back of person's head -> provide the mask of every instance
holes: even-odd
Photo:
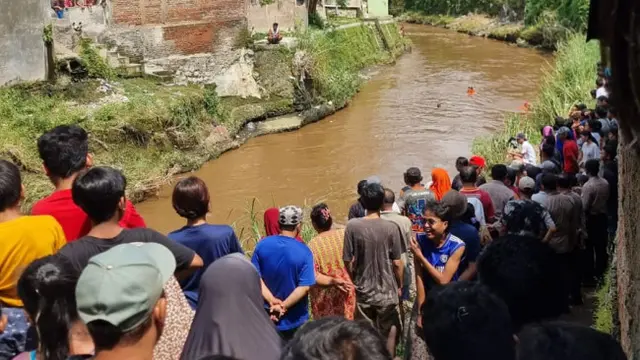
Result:
[[[571,181],[570,177],[574,175],[570,174],[564,174],[562,175],[557,177],[556,180],[557,188],[565,189],[569,189],[571,186]]]
[[[192,176],[179,181],[174,188],[172,195],[172,204],[174,209],[180,216],[189,220],[193,220],[204,217],[209,211],[210,196],[206,185],[202,179]]]
[[[515,343],[511,320],[508,309],[504,302],[479,283],[462,281],[451,283],[428,294],[422,312],[423,335],[429,349],[434,358],[440,360],[478,359],[509,360],[515,360]]]
[[[519,340],[518,347],[518,360],[626,360],[627,358],[619,343],[610,335],[582,325],[559,322],[547,322],[526,327],[518,336]]]
[[[596,107],[595,111],[598,118],[606,118],[607,116],[608,111],[607,107],[601,106],[597,106],[599,107]]]
[[[550,173],[545,173],[542,175],[541,182],[542,186],[545,192],[551,192],[556,190],[557,188],[557,175]]]
[[[385,207],[388,206],[393,206],[393,205],[395,202],[395,194],[392,190],[388,188],[384,188],[384,199],[383,204]]]
[[[591,159],[586,161],[585,166],[585,170],[588,175],[593,176],[597,176],[599,172],[600,167],[599,160],[595,159]]]
[[[362,192],[364,188],[367,184],[367,180],[366,179],[358,182],[357,187],[357,193],[360,197],[362,194]]]
[[[557,275],[562,273],[561,266],[555,253],[548,245],[543,243],[538,238],[516,235],[506,235],[492,242],[485,248],[478,260],[478,275],[480,282],[488,287],[493,293],[497,295],[507,304],[515,329],[529,323],[559,316],[567,309],[568,303],[564,287],[563,277]]]
[[[615,144],[610,141],[603,147],[603,151],[605,159],[609,160],[614,159],[617,155],[617,144]]]
[[[173,275],[176,265],[175,257],[165,246],[155,243],[128,243],[116,246],[91,258],[79,277],[75,292],[78,313],[90,333],[95,345],[96,352],[114,349],[115,347],[136,345],[146,335],[154,330],[154,343],[160,338],[166,317],[166,303],[163,287]],[[152,346],[149,350],[154,351]]]
[[[312,223],[314,227],[317,231],[326,231],[330,230],[333,224],[332,216],[328,206],[324,202],[316,205],[312,208],[310,216]]]
[[[592,89],[590,92],[590,94],[592,98],[592,99],[596,99],[597,92],[596,89]]]
[[[72,196],[73,200],[88,216],[95,223],[102,223],[107,221],[114,217],[118,211],[124,211],[124,200],[126,185],[126,179],[120,171],[109,167],[94,167],[79,175],[75,180],[72,187]]]
[[[383,186],[380,184],[372,183],[368,183],[365,187],[361,196],[361,202],[366,211],[380,211],[383,205],[385,192]]]
[[[0,212],[14,207],[18,205],[22,196],[22,186],[20,170],[16,165],[6,160],[0,159]]]
[[[589,127],[591,132],[599,133],[601,131],[602,125],[599,121],[595,119],[592,119],[588,121]]]
[[[87,167],[88,153],[88,135],[84,129],[76,125],[60,125],[47,132],[40,136],[37,143],[39,154],[47,171],[47,175],[54,178],[65,179]]]
[[[516,181],[519,171],[513,168],[509,167],[507,169],[507,175],[505,179],[507,180],[509,186],[511,186],[515,185]],[[524,169],[524,164],[522,167],[522,172]]]
[[[608,109],[608,116],[610,116],[612,118],[616,118],[618,114],[617,108],[610,106]]]
[[[460,169],[464,167],[469,166],[469,160],[465,157],[459,157],[456,159],[456,163],[455,165],[457,169]]]
[[[495,164],[491,169],[491,175],[493,179],[493,180],[504,181],[506,178],[508,174],[507,166],[503,164]]]
[[[416,167],[410,167],[404,174],[404,180],[407,185],[412,186],[413,186],[420,183],[423,179],[420,169]]]
[[[554,157],[555,151],[555,146],[551,144],[547,143],[544,143],[541,150],[544,155],[547,159],[551,159]]]
[[[17,282],[17,292],[24,304],[24,308],[30,319],[38,335],[39,344],[38,349],[43,358],[49,360],[66,360],[69,354],[69,332],[72,326],[79,318],[76,306],[75,289],[79,274],[65,257],[58,255],[53,255],[35,260],[24,271]]]
[[[295,335],[293,339],[289,342],[283,352],[281,360],[391,360],[391,355],[386,347],[386,342],[372,325],[363,321],[352,321],[339,317],[326,317],[315,321],[306,323]]]
[[[477,180],[477,172],[475,167],[471,166],[468,166],[463,168],[460,172],[460,178],[463,183],[468,184],[475,184]]]
[[[555,137],[553,135],[549,135],[544,137],[544,144],[547,144],[552,146],[555,147],[556,141]]]
[[[597,87],[601,87],[604,86],[604,79],[600,77],[599,76],[596,80],[596,85]]]

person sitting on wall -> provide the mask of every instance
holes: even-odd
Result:
[[[269,43],[272,44],[278,44],[282,39],[282,35],[279,31],[279,27],[278,23],[274,23],[272,27],[272,28],[269,29],[267,37]]]

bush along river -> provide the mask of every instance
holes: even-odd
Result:
[[[435,27],[405,24],[404,31],[413,43],[413,51],[402,56],[395,64],[378,68],[368,75],[370,79],[347,107],[321,121],[292,132],[274,134],[252,139],[238,149],[226,153],[192,173],[207,181],[211,195],[211,222],[232,224],[246,236],[251,232],[249,210],[253,207],[260,219],[265,208],[293,204],[310,206],[320,201],[328,203],[337,219],[345,220],[349,206],[356,198],[356,183],[370,175],[378,175],[385,185],[397,191],[403,186],[403,172],[410,166],[420,167],[427,182],[433,167],[443,167],[453,174],[455,159],[459,156],[469,156],[474,138],[492,135],[502,127],[505,112],[516,112],[535,97],[544,66],[553,58],[548,54],[489,39],[474,37]],[[171,186],[166,186],[157,197],[139,204],[138,208],[150,227],[166,232],[182,227],[184,221],[174,213],[171,204]],[[475,95],[466,94],[469,87],[474,87]]]

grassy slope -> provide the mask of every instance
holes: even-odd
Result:
[[[526,133],[534,144],[539,143],[541,139],[540,128],[545,125],[552,125],[557,114],[566,117],[571,107],[577,103],[585,103],[593,106],[593,101],[590,97],[590,90],[594,87],[596,64],[599,59],[599,50],[596,42],[586,43],[583,35],[572,35],[565,43],[560,43],[554,65],[547,69],[540,85],[540,91],[531,111],[527,114],[511,114],[506,116],[504,128],[495,135],[476,139],[473,146],[473,152],[485,156],[489,165],[505,162],[508,138],[520,132]]]
[[[97,80],[70,83],[65,85],[28,84],[0,89],[0,157],[9,159],[19,164],[23,171],[26,194],[24,207],[27,211],[34,202],[51,192],[52,187],[43,172],[36,145],[37,138],[45,131],[62,124],[79,124],[90,133],[90,148],[97,164],[106,164],[122,169],[128,178],[130,199],[140,201],[154,192],[174,174],[196,169],[205,161],[216,156],[220,150],[217,144],[205,140],[217,125],[223,126],[232,137],[248,121],[293,112],[294,91],[290,78],[292,74],[291,63],[294,54],[285,49],[257,55],[256,71],[269,96],[263,99],[218,98],[212,88],[199,86],[167,86],[149,79],[119,79],[112,84],[116,95],[102,93],[96,90],[100,84]],[[345,102],[357,91],[360,82],[358,71],[367,66],[392,60],[390,53],[377,45],[380,41],[374,28],[356,28],[328,33],[310,32],[302,35],[302,48],[310,54],[314,65],[310,68],[318,96],[316,102],[328,101]],[[399,37],[396,24],[386,26],[389,35]],[[108,102],[115,97],[126,97],[127,102]]]

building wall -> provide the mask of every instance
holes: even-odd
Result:
[[[111,16],[110,27],[105,37],[114,42],[126,52],[145,59],[155,59],[173,56],[183,56],[230,51],[241,30],[246,27],[246,7],[245,0],[111,0],[110,7]]]
[[[389,0],[368,0],[367,8],[368,8],[367,14],[369,18],[374,17],[385,17],[389,15],[388,9],[389,9]]]
[[[0,15],[0,48],[4,49],[0,53],[0,85],[19,80],[31,81],[44,80],[46,75],[46,52],[42,36],[44,27],[51,19],[49,0],[31,0],[29,1],[3,1],[3,6]]]
[[[260,5],[259,0],[249,0],[247,14],[249,28],[256,32],[261,32],[266,33],[273,23],[277,22],[282,30],[289,31],[293,31],[297,21],[301,26],[306,26],[308,22],[307,6],[306,1],[300,0],[274,0],[274,4]]]

